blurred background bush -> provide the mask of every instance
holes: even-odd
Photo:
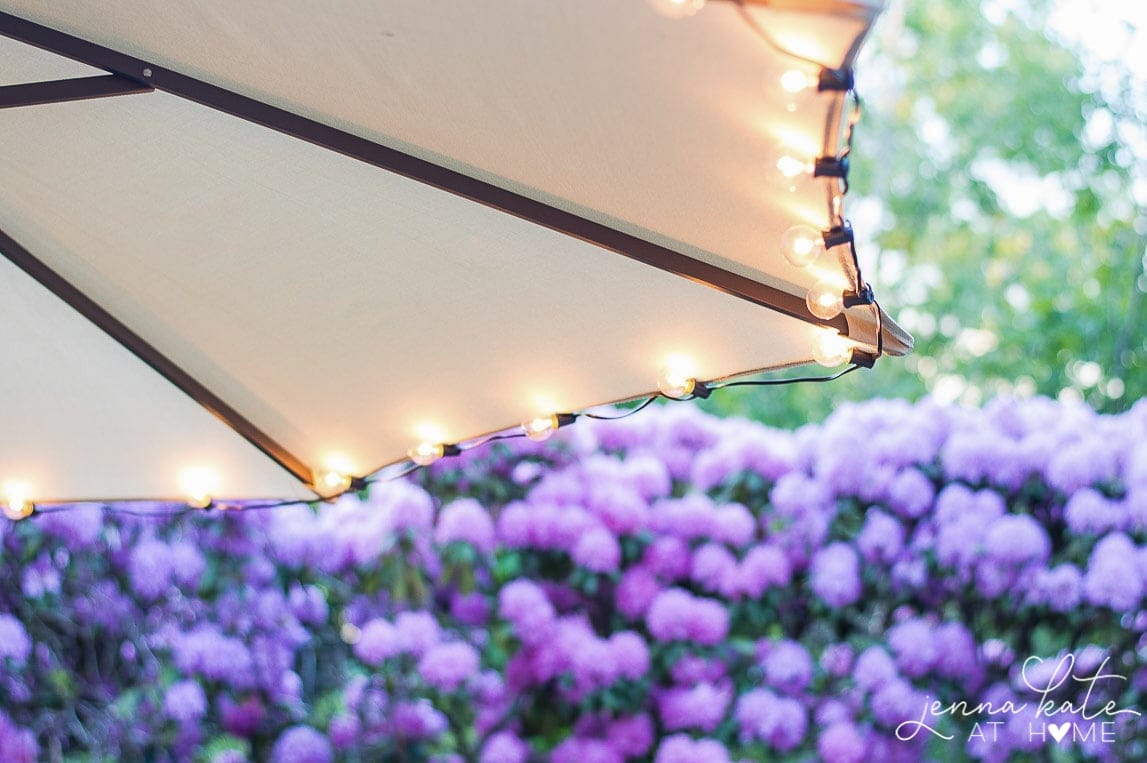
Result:
[[[1092,686],[1061,680],[1047,698],[1079,708],[1051,719],[1084,729],[1110,721],[1109,734],[1063,745],[1056,760],[1139,760],[1147,751],[1138,717],[1097,714],[1105,707],[1137,708],[1147,685],[1141,654],[1147,647],[1147,404],[1115,417],[1096,414],[1084,405],[1039,399],[996,402],[980,410],[883,400],[845,407],[824,423],[790,431],[706,415],[690,405],[663,406],[622,421],[579,424],[545,444],[497,445],[437,464],[413,482],[390,483],[319,509],[201,513],[179,519],[104,515],[101,507],[75,508],[6,527],[0,582],[0,649],[3,659],[0,759],[326,763],[336,760],[477,761],[481,763],[784,760],[1003,760],[1048,746],[1030,736],[1039,697],[1069,654],[1076,676],[1119,675]],[[930,701],[1027,705],[1028,712],[926,717]]]

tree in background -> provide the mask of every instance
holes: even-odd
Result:
[[[849,212],[855,221],[865,273],[899,322],[915,335],[918,349],[907,359],[882,361],[872,373],[854,374],[831,385],[801,385],[760,394],[725,395],[709,405],[722,412],[752,415],[771,423],[793,425],[827,415],[835,401],[876,396],[914,398],[930,393],[942,400],[973,403],[1004,392],[1081,398],[1100,411],[1120,411],[1147,393],[1147,323],[1145,257],[1147,221],[1147,61],[1135,65],[1135,28],[1110,16],[1120,11],[1108,4],[1089,13],[1083,2],[1012,3],[987,0],[981,3],[895,3],[877,27],[857,74],[866,109],[857,131]]]

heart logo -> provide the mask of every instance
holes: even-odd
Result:
[[[1060,743],[1072,728],[1072,724],[1068,722],[1064,722],[1060,724],[1048,724],[1047,729],[1056,742]]]

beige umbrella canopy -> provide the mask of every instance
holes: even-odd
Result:
[[[190,1],[179,3],[0,0],[0,337],[7,362],[0,383],[0,481],[10,503],[107,499],[308,498],[346,485],[327,473],[359,477],[405,459],[422,442],[427,453],[526,421],[651,393],[666,373],[705,380],[810,362],[820,348],[903,354],[911,340],[867,301],[842,224],[840,158],[846,151],[848,69],[878,7],[859,0],[711,3],[699,14],[691,0],[542,2],[535,0],[307,3]],[[840,314],[806,305],[806,294],[826,284],[834,299],[856,292]],[[825,230],[829,250],[801,268],[782,255],[817,254]]]

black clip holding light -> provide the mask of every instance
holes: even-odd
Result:
[[[855,82],[853,72],[850,68],[835,69],[826,67],[821,69],[818,76],[817,92],[844,92],[853,91]]]

